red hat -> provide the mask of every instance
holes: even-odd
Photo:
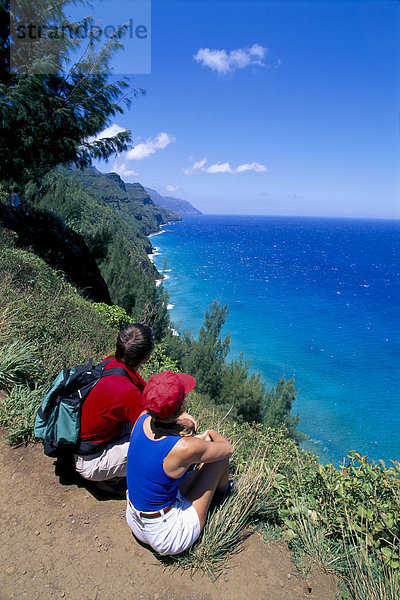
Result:
[[[176,374],[168,370],[152,376],[147,383],[143,392],[143,403],[145,408],[155,413],[161,418],[166,418],[178,410],[182,403],[185,394],[193,390],[196,384],[196,380],[191,375],[183,373]]]

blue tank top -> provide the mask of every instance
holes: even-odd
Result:
[[[143,429],[144,420],[150,416],[144,413],[136,422],[130,441],[127,460],[127,474],[128,496],[131,503],[137,510],[144,512],[156,512],[170,505],[176,498],[180,481],[185,477],[186,473],[178,479],[174,479],[166,474],[163,467],[163,462],[166,456],[181,438],[178,436],[170,435],[158,440],[152,440],[148,438]]]

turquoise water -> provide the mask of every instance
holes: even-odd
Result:
[[[400,459],[399,338],[399,242],[400,222],[396,221],[243,216],[185,217],[181,223],[167,224],[163,234],[150,238],[156,248],[155,264],[161,270],[167,257],[165,288],[170,292],[171,317],[177,328],[197,333],[207,307],[215,298],[228,305],[230,313],[225,328],[232,334],[231,357],[236,356],[243,350],[255,369],[260,371],[268,385],[274,385],[283,374],[287,379],[294,375],[298,396],[293,410],[301,415],[299,428],[310,436],[311,446],[323,460],[341,461],[348,450],[355,449],[375,459]]]

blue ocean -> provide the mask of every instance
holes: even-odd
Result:
[[[171,318],[178,330],[189,330],[196,336],[208,306],[215,299],[228,304],[230,313],[224,330],[231,332],[231,359],[243,352],[270,387],[282,377],[294,379],[298,393],[293,412],[300,414],[299,429],[309,435],[307,447],[317,453],[322,461],[342,461],[347,451],[354,449],[374,459],[400,459],[399,292],[400,255],[399,246],[400,221],[260,216],[210,216],[184,217],[182,222],[169,224],[163,227],[163,233],[151,238],[155,251],[155,264],[168,278],[162,283],[170,295]]]

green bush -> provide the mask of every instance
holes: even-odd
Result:
[[[117,305],[113,305],[111,306],[104,303],[93,303],[93,307],[104,319],[104,321],[112,327],[120,330],[134,322],[133,318],[128,315],[124,308]]]
[[[6,205],[8,204],[8,195],[3,185],[0,182],[0,203]]]
[[[141,374],[147,381],[153,374],[159,373],[163,371],[170,370],[174,372],[180,372],[180,370],[177,362],[168,357],[165,350],[165,344],[161,343],[156,346],[153,351],[148,362],[144,364],[141,368]]]

